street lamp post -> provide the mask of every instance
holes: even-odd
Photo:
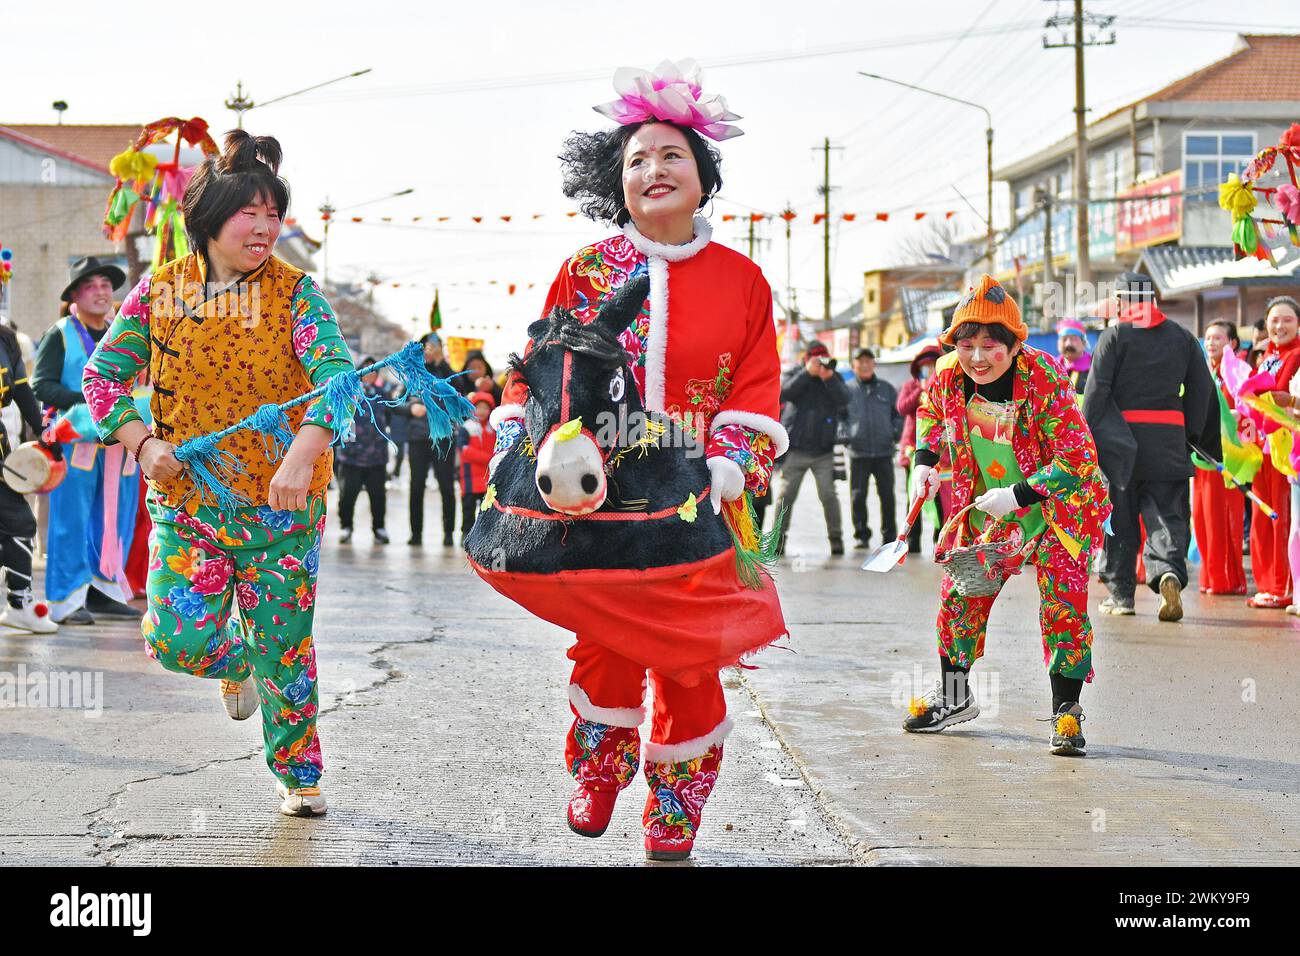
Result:
[[[409,195],[414,192],[414,188],[407,188],[374,199],[351,205],[340,210],[333,206],[327,197],[324,203],[318,207],[323,224],[322,255],[323,260],[322,285],[328,284],[328,249],[329,229],[336,212],[351,210],[386,200]]]
[[[237,113],[237,128],[243,129],[242,121],[244,113],[254,108],[267,106],[347,79],[364,75],[372,71],[370,67],[357,71],[261,102],[254,102],[242,89],[242,81],[237,82],[237,89],[235,94],[225,102],[226,108]]]
[[[993,188],[993,129],[990,111],[982,105],[943,93],[894,79],[863,71],[858,71],[860,75],[890,83],[981,110],[986,116],[987,199],[986,242],[986,256],[990,273],[993,269],[994,235],[992,202]]]

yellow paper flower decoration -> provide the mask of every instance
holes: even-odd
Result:
[[[486,489],[483,499],[478,510],[481,512],[485,512],[491,509],[496,499],[496,492],[494,484],[489,484]]]
[[[1219,186],[1219,205],[1225,210],[1230,212],[1235,220],[1250,216],[1257,204],[1257,200],[1249,183],[1243,183],[1235,173],[1229,175],[1228,179]]]
[[[677,509],[677,513],[682,520],[688,523],[692,523],[696,520],[697,514],[697,500],[694,494],[690,493],[684,504]]]
[[[915,698],[911,698],[908,709],[911,716],[918,718],[923,716],[928,712],[928,707],[923,699]]]
[[[109,169],[114,175],[124,181],[139,181],[153,177],[158,161],[154,155],[129,149],[111,158]]]

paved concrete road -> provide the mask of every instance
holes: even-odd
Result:
[[[1187,622],[1157,626],[1151,596],[1139,597],[1139,618],[1097,620],[1097,682],[1084,691],[1090,757],[1069,761],[1048,755],[1044,723],[1050,702],[1036,631],[1036,603],[1029,578],[1015,581],[994,612],[987,661],[978,668],[982,716],[939,737],[904,736],[898,728],[917,664],[933,677],[937,570],[920,560],[883,577],[857,571],[861,556],[830,559],[811,482],[797,505],[789,555],[778,574],[794,651],[767,651],[756,670],[728,678],[727,699],[737,726],[696,853],[697,865],[904,863],[1300,863],[1300,765],[1292,753],[1300,629],[1276,613],[1248,612],[1236,601],[1190,602]],[[593,841],[574,837],[563,825],[563,805],[572,784],[560,760],[568,711],[566,636],[499,597],[465,570],[458,551],[404,546],[404,500],[394,491],[389,502],[395,545],[377,549],[363,527],[352,546],[339,547],[332,522],[324,559],[318,624],[329,817],[309,822],[280,817],[254,724],[226,720],[213,684],[164,673],[145,658],[134,626],[67,629],[52,639],[0,636],[0,671],[102,673],[102,717],[52,708],[0,710],[0,863],[177,864],[642,863],[638,823],[645,785],[628,788],[606,837]],[[430,496],[429,524],[436,527],[437,500]]]
[[[790,553],[778,581],[798,655],[768,653],[744,681],[833,818],[854,836],[856,850],[873,863],[1046,864],[1300,864],[1300,771],[1294,715],[1300,684],[1300,621],[1277,612],[1251,611],[1240,598],[1211,598],[1185,591],[1186,619],[1162,625],[1154,618],[1159,598],[1144,589],[1134,618],[1093,615],[1095,680],[1082,691],[1088,754],[1085,760],[1053,757],[1047,747],[1050,689],[1043,665],[1032,570],[1013,579],[993,609],[984,659],[973,671],[982,713],[977,719],[936,735],[905,735],[900,730],[907,698],[932,686],[939,673],[934,629],[939,571],[926,554],[885,575],[858,571],[862,557],[832,559],[811,482],[796,505]],[[1106,592],[1093,582],[1092,609]]]

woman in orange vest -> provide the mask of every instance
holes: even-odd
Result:
[[[137,460],[149,483],[148,503],[155,534],[147,586],[149,610],[141,623],[149,654],[166,669],[217,680],[225,710],[235,720],[261,712],[266,760],[276,778],[282,813],[301,817],[324,814],[313,620],[326,490],[333,470],[327,448],[352,419],[332,414],[323,399],[289,410],[281,439],[244,429],[222,440],[219,447],[243,466],[228,488],[249,504],[230,510],[207,502],[174,451],[186,440],[221,431],[268,405],[288,402],[353,366],[332,311],[312,279],[271,254],[289,203],[288,185],[277,174],[281,153],[277,140],[236,130],[227,134],[224,151],[203,161],[184,192],[183,213],[193,253],[166,264],[135,286],[86,367],[83,384],[89,408],[104,442],[121,442]],[[130,386],[145,367],[151,372],[153,431],[145,426],[131,401]],[[267,438],[289,445],[280,461],[267,453]]]

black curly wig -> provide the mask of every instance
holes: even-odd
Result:
[[[563,192],[566,197],[579,200],[582,213],[596,222],[611,222],[620,227],[630,220],[625,206],[622,182],[623,158],[628,141],[643,126],[661,121],[649,120],[644,123],[626,125],[595,133],[573,132],[565,142],[560,157],[563,173]],[[700,201],[700,209],[722,187],[721,155],[693,130],[673,123],[665,123],[682,132],[692,152],[698,171],[703,194]]]

